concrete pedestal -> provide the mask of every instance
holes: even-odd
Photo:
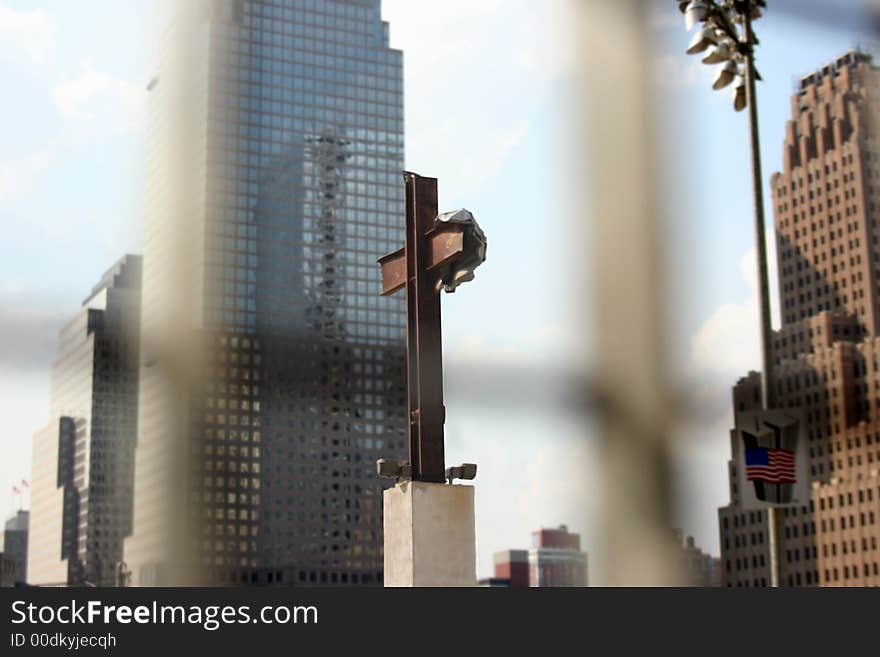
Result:
[[[471,486],[406,481],[384,492],[384,586],[389,587],[469,587],[476,586],[474,490]]]

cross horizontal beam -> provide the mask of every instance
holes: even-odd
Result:
[[[463,254],[464,246],[464,228],[460,225],[453,224],[431,231],[427,236],[429,249],[428,270],[435,269],[455,259]],[[405,287],[407,280],[407,266],[405,249],[401,249],[384,257],[378,261],[381,268],[382,278],[382,296],[388,296]]]

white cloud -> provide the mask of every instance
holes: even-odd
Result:
[[[525,120],[519,120],[510,125],[505,129],[485,135],[481,143],[469,148],[459,156],[460,166],[458,170],[462,180],[460,184],[470,189],[477,188],[497,175],[502,168],[505,161],[511,153],[525,138],[529,129],[529,122]]]
[[[116,132],[139,132],[143,128],[146,109],[146,94],[143,86],[119,79],[97,70],[87,64],[78,76],[56,85],[51,94],[53,102],[63,117],[69,121],[83,123],[90,123],[100,120],[102,125],[110,125]]]
[[[400,41],[408,39],[419,41],[425,30],[447,37],[454,37],[454,34],[439,32],[438,28],[446,28],[458,25],[465,25],[471,21],[483,19],[496,13],[502,6],[501,0],[445,0],[427,11],[424,6],[409,0],[382,0],[383,18],[391,22],[393,47],[402,47]],[[438,46],[442,46],[444,39],[436,39]]]
[[[71,318],[76,306],[66,304],[62,307],[58,304],[51,305],[45,302],[36,300],[34,294],[18,294],[0,296],[0,368],[0,373],[15,370],[25,372],[47,372],[57,349],[58,332],[65,322]]]
[[[582,534],[582,546],[594,553],[593,527],[600,499],[596,466],[599,460],[596,443],[589,438],[596,433],[579,417],[554,413],[533,413],[523,416],[498,415],[486,409],[463,409],[452,405],[447,413],[447,463],[472,462],[479,464],[475,487],[478,576],[483,577],[492,574],[492,554],[498,550],[527,548],[530,544],[530,531],[566,523],[573,530]],[[597,574],[591,562],[591,578]]]
[[[695,85],[701,80],[700,73],[701,64],[699,59],[676,54],[665,54],[656,57],[652,62],[654,79],[660,85],[667,87],[682,87]]]
[[[519,345],[506,344],[502,345],[491,342],[481,335],[469,334],[456,341],[448,351],[447,359],[467,364],[479,363],[526,364],[532,364],[535,358],[535,354],[524,351]]]
[[[757,278],[756,249],[752,248],[741,257],[739,265],[741,279],[748,290],[743,301],[721,304],[692,337],[690,361],[687,374],[691,378],[688,402],[694,411],[681,417],[674,433],[678,446],[675,452],[676,482],[679,494],[679,517],[686,530],[694,535],[703,548],[717,554],[718,543],[716,508],[728,503],[727,461],[729,457],[729,431],[733,420],[730,391],[735,382],[750,371],[760,369],[760,325]],[[777,273],[773,233],[771,229],[766,235],[770,268],[771,308],[773,308],[774,326],[778,326]]]
[[[723,304],[706,320],[692,339],[692,366],[698,373],[717,375],[734,380],[751,370],[760,370],[760,323],[758,297],[756,251],[753,247],[740,259],[740,273],[749,290],[748,297],[741,302]],[[778,305],[775,294],[777,274],[772,232],[768,232],[767,240],[769,249],[771,306],[775,309]],[[774,319],[778,314],[774,309]]]
[[[58,150],[56,144],[51,144],[22,157],[0,160],[0,201],[12,201],[24,198],[32,191],[40,177],[46,172],[57,158]]]
[[[530,331],[514,333],[510,332],[488,336],[484,334],[471,332],[458,334],[448,341],[444,349],[446,360],[455,366],[484,371],[499,367],[529,368],[546,376],[560,375],[575,363],[582,366],[586,361],[583,333],[578,334],[570,325],[548,322]]]
[[[657,31],[661,31],[674,28],[682,32],[684,31],[684,24],[681,12],[670,2],[668,3],[651,3],[649,10],[649,24],[652,29]]]
[[[384,18],[391,23],[391,45],[404,51],[405,69],[407,145],[407,167],[441,177],[444,188],[466,196],[500,173],[513,150],[527,137],[531,120],[574,61],[564,25],[570,0],[551,0],[540,3],[523,0],[454,0],[438,4],[429,11],[409,0],[386,0],[383,4]]]
[[[0,461],[0,483],[6,492],[23,479],[31,480],[32,434],[48,422],[50,376],[48,370],[24,372],[15,368],[7,369],[0,364],[0,389],[3,393],[0,397],[0,413],[4,419],[4,429],[2,451],[3,457]],[[14,507],[7,506],[3,511],[8,512]]]
[[[715,555],[720,554],[717,509],[729,503],[729,486],[727,465],[730,454],[729,432],[732,425],[732,406],[729,401],[730,383],[718,383],[716,387],[728,402],[726,408],[713,421],[703,417],[691,422],[689,417],[675,425],[671,434],[673,441],[673,473],[672,478],[675,488],[675,523],[695,538],[701,548]]]
[[[141,132],[145,123],[146,109],[146,94],[143,87],[108,75],[86,65],[79,76],[58,84],[50,93],[53,103],[61,115],[69,122],[86,126],[93,126],[119,134]],[[71,132],[67,132],[51,142],[20,155],[3,154],[0,164],[0,202],[22,200],[35,189],[41,177],[70,151],[74,142]]]
[[[596,482],[598,473],[589,471],[597,461],[599,456],[597,445],[573,430],[574,420],[570,427],[560,422],[559,431],[564,435],[546,436],[524,462],[525,485],[520,488],[518,497],[519,515],[535,529],[563,524],[578,526],[581,531],[589,519],[595,520],[594,516],[600,509],[599,501],[600,493]]]
[[[44,10],[17,10],[6,7],[0,5],[0,52],[7,50],[23,53],[31,62],[40,64],[46,62],[54,50],[55,44],[55,25],[52,16]]]

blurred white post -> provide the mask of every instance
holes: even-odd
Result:
[[[673,537],[671,514],[672,498],[668,436],[671,396],[665,365],[665,321],[662,207],[657,188],[656,106],[652,101],[652,50],[647,25],[649,9],[643,0],[580,0],[578,37],[583,105],[581,114],[583,175],[590,188],[585,216],[591,220],[588,250],[593,265],[594,305],[586,311],[586,321],[594,321],[597,331],[597,368],[592,372],[602,441],[601,470],[603,474],[600,529],[604,575],[599,584],[614,586],[671,585],[682,583],[679,552]]]

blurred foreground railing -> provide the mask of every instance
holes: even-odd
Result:
[[[580,65],[585,129],[581,150],[584,179],[589,181],[591,205],[584,214],[591,219],[588,240],[594,285],[591,321],[596,329],[596,353],[593,392],[597,396],[603,480],[599,527],[604,577],[597,583],[610,586],[674,585],[682,582],[673,538],[671,472],[669,448],[670,403],[672,398],[665,359],[666,349],[665,305],[662,285],[663,255],[662,204],[659,199],[654,166],[658,155],[649,69],[652,57],[647,12],[642,0],[583,0],[580,9]]]

